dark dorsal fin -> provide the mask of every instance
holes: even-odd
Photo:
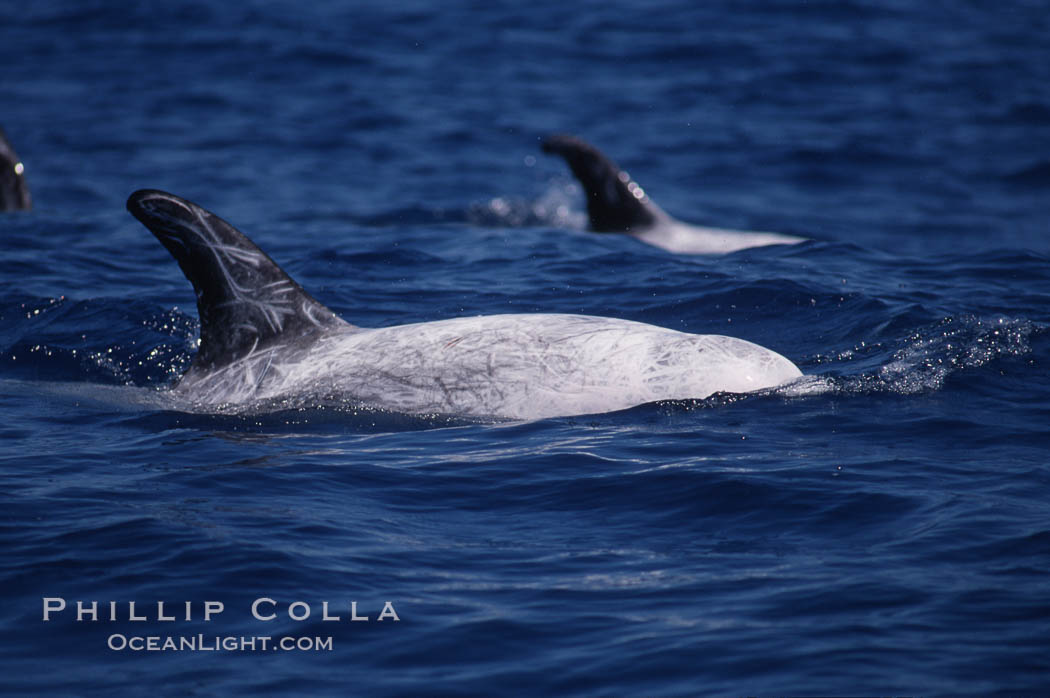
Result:
[[[7,140],[4,132],[0,128],[0,211],[18,210],[22,209],[27,210],[31,208],[31,199],[28,187],[25,181],[23,164],[13,148]]]
[[[305,291],[247,237],[221,218],[182,198],[157,190],[141,190],[130,195],[127,209],[149,229],[172,255],[195,290],[201,327],[200,348],[190,371],[209,371],[229,364],[273,343],[318,332],[324,328],[347,325]]]
[[[650,227],[666,216],[648,198],[642,189],[622,170],[595,147],[574,136],[558,134],[548,137],[542,143],[543,152],[559,154],[563,157],[585,190],[591,229],[600,232],[632,232]]]

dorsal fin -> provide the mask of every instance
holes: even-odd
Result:
[[[543,152],[561,155],[583,187],[585,192],[591,229],[598,232],[635,232],[649,227],[666,218],[665,214],[649,200],[642,188],[614,163],[596,148],[583,140],[570,135],[558,134],[546,138],[542,143]]]
[[[247,237],[224,220],[189,201],[158,190],[141,190],[132,194],[127,203],[128,210],[152,232],[176,260],[196,292],[201,328],[200,347],[190,372],[220,368],[278,341],[315,333],[329,327],[347,325],[327,308],[313,298]]]
[[[23,164],[13,148],[7,140],[4,131],[0,128],[0,211],[17,210],[22,209],[27,210],[31,208],[31,198],[28,187],[25,181]]]

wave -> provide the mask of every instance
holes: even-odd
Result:
[[[1030,187],[1043,187],[1050,186],[1050,160],[1042,160],[1021,168],[1012,171],[1004,175],[1003,179],[1007,182],[1012,184]]]
[[[895,343],[860,344],[831,356],[817,356],[812,359],[814,364],[834,367],[832,371],[811,377],[777,390],[780,395],[797,396],[830,394],[839,395],[865,395],[885,393],[904,395],[912,395],[940,390],[951,376],[970,369],[978,368],[1002,359],[1019,357],[1032,353],[1032,337],[1047,330],[1028,320],[1003,317],[984,319],[972,316],[945,318],[939,322],[914,330]],[[841,374],[839,367],[853,364],[870,365],[872,355],[881,358],[876,367],[854,374]]]

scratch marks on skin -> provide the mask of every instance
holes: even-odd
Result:
[[[182,249],[184,254],[188,254],[190,249],[186,242],[181,237],[164,230],[159,230],[157,231],[165,240],[177,243]],[[165,217],[170,221],[172,219]]]
[[[273,363],[273,359],[275,352],[271,351],[266,352],[266,362],[252,386],[250,391],[253,395],[258,392],[265,378],[266,378]]]
[[[208,250],[224,280],[223,286],[234,296],[216,307],[231,307],[242,306],[254,311],[264,319],[273,333],[278,333],[283,329],[285,317],[296,314],[292,298],[282,296],[294,296],[296,289],[288,279],[281,279],[259,286],[246,286],[240,283],[232,271],[232,266],[247,266],[254,269],[264,268],[270,262],[262,253],[224,242],[221,235],[205,217],[202,209],[189,209],[193,215],[192,223],[156,210],[151,215],[177,229],[193,231],[199,243]],[[165,238],[178,240],[183,249],[189,247],[178,237],[165,232]],[[260,291],[266,291],[265,295],[260,296]]]
[[[440,413],[486,417],[531,418],[605,412],[656,400],[703,398],[717,391],[744,392],[774,386],[800,376],[798,369],[780,355],[740,339],[710,335],[694,335],[623,320],[566,315],[507,315],[449,320],[379,329],[343,328],[266,347],[196,382],[190,389],[200,391],[216,402],[263,400],[317,392],[408,413]]]
[[[504,315],[455,319],[376,329],[358,328],[341,321],[306,294],[263,253],[223,220],[173,197],[164,204],[138,199],[142,206],[162,209],[136,213],[175,255],[197,290],[202,329],[201,353],[176,389],[200,407],[238,410],[289,398],[308,405],[314,398],[347,401],[410,414],[437,413],[461,416],[529,419],[613,411],[656,400],[703,398],[717,391],[744,392],[779,385],[802,375],[792,363],[778,354],[740,339],[709,335],[693,335],[626,320],[575,315]]]
[[[281,363],[282,348],[269,348],[258,352],[256,343],[247,356],[234,361],[220,369],[209,372],[188,374],[177,387],[177,391],[192,396],[195,401],[204,404],[248,403],[268,393],[267,386],[282,383],[281,372],[285,365]]]

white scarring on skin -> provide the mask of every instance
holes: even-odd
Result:
[[[163,192],[143,191],[133,194],[127,206],[171,251],[197,291],[202,330],[201,352],[175,390],[200,405],[244,404],[291,396],[338,395],[367,405],[412,414],[444,414],[479,417],[530,419],[608,412],[658,400],[700,399],[717,392],[743,393],[783,385],[803,374],[785,357],[745,340],[717,335],[696,335],[621,319],[565,314],[515,314],[462,318],[376,329],[358,328],[341,320],[305,292],[245,236],[218,217],[185,200]]]

